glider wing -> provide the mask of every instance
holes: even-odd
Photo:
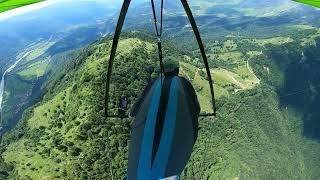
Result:
[[[313,6],[318,7],[320,8],[320,0],[296,0],[294,1],[302,3]]]
[[[0,13],[3,12],[13,9],[17,8],[31,4],[43,1],[44,0],[0,0]]]

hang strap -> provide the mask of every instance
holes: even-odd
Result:
[[[161,79],[164,72],[163,57],[162,45],[162,41],[163,23],[163,13],[164,5],[163,0],[161,0],[161,4],[160,21],[160,29],[158,26],[157,16],[156,13],[154,0],[151,0],[152,11],[153,13],[154,21],[157,37],[157,41],[158,51],[159,59],[160,71]]]
[[[216,114],[215,96],[214,92],[213,83],[212,77],[210,71],[208,60],[206,55],[205,50],[200,34],[195,20],[191,10],[188,4],[187,0],[181,0],[181,2],[185,10],[191,25],[198,43],[201,54],[205,65],[206,71],[208,77],[210,89],[212,99],[213,113],[214,114],[206,114],[206,116],[215,116]]]
[[[163,0],[161,0],[161,5],[160,20],[160,28],[159,30],[158,24],[157,17],[156,13],[154,0],[151,0],[151,4],[152,8],[154,21],[156,30],[157,36],[160,37],[162,36],[163,26],[163,11],[164,5]]]

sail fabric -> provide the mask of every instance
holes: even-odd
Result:
[[[294,1],[298,2],[310,5],[317,7],[320,7],[320,0],[296,0]]]
[[[185,79],[181,77],[174,76],[170,77],[165,77],[162,81],[159,79],[148,85],[140,98],[134,106],[132,113],[135,117],[132,128],[129,150],[129,156],[127,180],[138,180],[142,179],[151,180],[156,180],[174,176],[176,180],[185,167],[191,155],[192,149],[197,137],[198,129],[198,116],[200,111],[200,107],[194,90],[191,84]]]
[[[0,13],[3,12],[13,9],[21,7],[32,4],[37,3],[42,1],[44,0],[0,0]]]

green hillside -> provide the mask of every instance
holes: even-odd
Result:
[[[20,7],[35,3],[42,1],[44,0],[0,0],[0,13],[6,11]]]
[[[277,94],[285,82],[285,74],[278,62],[284,65],[296,61],[290,57],[304,49],[302,38],[293,37],[289,42],[286,38],[270,39],[257,39],[227,40],[210,44],[211,54],[212,71],[216,82],[218,113],[216,118],[200,118],[201,131],[190,161],[181,178],[187,179],[314,179],[320,176],[319,171],[320,158],[316,155],[320,149],[320,144],[311,138],[305,138],[303,130],[304,123],[302,113],[296,111],[294,106],[286,105],[280,101]],[[60,58],[69,60],[67,64],[55,70],[54,78],[47,83],[43,99],[26,111],[18,126],[4,136],[1,146],[0,173],[1,178],[20,179],[110,179],[113,175],[116,179],[124,179],[127,164],[128,142],[130,135],[130,120],[110,119],[104,117],[104,91],[105,73],[111,42],[110,37],[93,44],[86,48],[67,54],[61,54]],[[111,90],[112,98],[110,105],[112,111],[116,112],[118,96],[129,95],[130,102],[134,102],[147,82],[158,75],[156,48],[151,37],[145,33],[125,34],[120,43],[113,76]],[[181,74],[192,82],[197,92],[201,105],[202,111],[209,111],[207,83],[202,64],[190,53],[186,53],[167,41],[165,53],[179,57],[181,66]],[[310,52],[305,55],[312,58],[314,54],[319,52],[315,45],[310,47]],[[251,44],[258,48],[254,51],[247,51]],[[19,71],[20,75],[30,74],[26,71]],[[296,47],[296,51],[286,51],[291,47]],[[320,39],[314,38],[314,43],[319,44]],[[247,46],[239,46],[245,42]]]
[[[111,172],[117,177],[124,176],[126,163],[127,143],[129,135],[129,121],[123,121],[118,119],[110,120],[103,117],[104,107],[104,76],[110,44],[110,39],[104,42],[100,42],[73,55],[74,61],[68,65],[61,75],[59,72],[58,78],[49,85],[44,96],[44,100],[28,111],[16,129],[6,137],[4,143],[9,143],[2,156],[7,163],[15,166],[12,177],[39,179],[58,179],[62,177],[67,177],[71,179],[89,177],[92,179],[102,178],[107,179],[111,177]],[[154,47],[150,43],[142,41],[138,39],[129,39],[122,42],[123,51],[118,57],[117,72],[114,76],[115,82],[112,87],[117,87],[118,91],[113,94],[124,93],[128,95],[133,99],[151,75],[145,72],[146,65],[148,64],[144,59],[154,59],[156,56]],[[130,76],[126,78],[121,76],[122,74],[121,69],[127,72]],[[140,72],[138,79],[128,72]],[[149,66],[153,67],[156,63],[149,60]],[[115,107],[112,101],[110,107]],[[132,48],[134,44],[138,47]],[[131,80],[127,78],[131,76]]]
[[[317,7],[320,7],[320,1],[318,0],[295,0],[295,1],[310,5]]]

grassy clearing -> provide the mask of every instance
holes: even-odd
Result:
[[[243,86],[244,85],[242,89],[252,89],[255,85],[260,83],[260,81],[256,75],[254,73],[250,66],[248,60],[246,65],[242,65],[237,68],[234,69],[234,72],[240,76],[242,81]]]
[[[190,80],[193,80],[198,70],[198,68],[188,63],[180,62],[180,74],[184,77]]]
[[[211,72],[215,82],[215,92],[217,98],[224,97],[229,97],[230,93],[237,92],[241,90],[245,90],[254,88],[260,81],[256,76],[250,67],[248,61],[246,64],[240,65],[236,68],[231,71],[226,69],[220,68],[216,68],[211,70]],[[207,98],[211,96],[208,81],[206,78],[206,74],[204,69],[200,70],[200,69],[190,64],[181,62],[180,65],[180,75],[189,79],[192,83],[196,91],[201,107],[202,111],[207,112],[211,112],[212,110],[210,99]]]
[[[38,48],[37,48],[30,53],[25,59],[24,61],[27,62],[35,59],[38,58],[46,52],[51,46],[55,44],[55,42],[42,42],[38,44],[37,43]]]
[[[45,73],[49,62],[49,58],[47,58],[40,61],[38,61],[28,66],[28,67],[17,73],[19,75],[26,79],[30,80],[31,79],[43,76]]]
[[[260,39],[256,39],[252,40],[254,44],[255,43],[259,45],[259,46],[263,46],[269,44],[276,45],[280,45],[292,42],[295,41],[292,38],[288,37],[272,37],[274,38]]]
[[[44,0],[0,0],[0,12],[2,12],[6,11],[20,7],[31,4],[43,1]]]
[[[241,61],[243,54],[240,52],[236,51],[234,52],[229,52],[217,55],[217,59],[223,61],[227,61],[229,63],[238,63],[240,59]]]
[[[50,47],[56,43],[54,42],[49,40],[47,41],[42,41],[38,43],[36,43],[29,47],[28,49],[33,49],[26,58],[23,59],[19,64],[20,68],[17,69],[17,74],[24,78],[24,79],[29,80],[43,76],[45,73],[50,60],[50,57],[45,57],[42,59],[39,57],[43,56]],[[21,57],[24,52],[20,54],[16,57]],[[32,60],[35,60],[38,59],[36,62],[32,62],[32,64],[30,64]]]
[[[228,86],[229,86],[233,87],[235,92],[242,90],[252,89],[255,85],[259,83],[259,79],[257,79],[255,75],[250,71],[246,65],[239,66],[239,67],[233,70],[236,72],[229,71],[225,69],[219,68],[213,70],[213,76],[216,77],[217,81],[221,82],[223,87],[229,89]]]
[[[150,43],[142,42],[140,39],[136,38],[129,38],[131,39],[126,39],[119,42],[119,45],[118,52],[121,52],[121,54],[125,54],[129,53],[136,47],[143,44],[144,46],[145,44],[146,49],[151,51],[152,50],[154,49],[154,45]]]
[[[22,66],[30,62],[31,61],[36,59],[39,58],[44,55],[49,48],[55,44],[55,42],[50,40],[46,41],[42,41],[34,43],[26,48],[25,50],[21,52],[17,55],[16,59],[19,59],[23,57],[26,53],[30,51],[30,52],[26,57],[21,60],[21,62],[17,65]]]
[[[200,105],[201,109],[201,111],[206,112],[212,112],[212,105],[209,97],[211,97],[209,83],[205,76],[206,76],[204,71],[190,64],[186,63],[180,62],[180,76],[182,76],[186,78],[191,81],[194,88],[195,88]],[[228,96],[228,91],[227,91],[218,85],[215,85],[215,90],[217,97],[226,96]]]

